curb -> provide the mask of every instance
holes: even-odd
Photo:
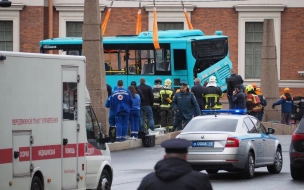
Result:
[[[117,151],[135,148],[142,147],[143,147],[142,139],[130,139],[132,140],[128,140],[121,142],[107,143],[108,147],[109,147],[110,151]],[[294,132],[297,127],[297,125],[286,125],[277,123],[265,122],[260,122],[265,126],[266,130],[270,127],[275,129],[275,131],[274,135],[290,135]],[[165,134],[160,135],[156,135],[155,140],[155,145],[159,145],[160,144],[164,141],[166,140],[175,138],[181,131],[175,131],[177,132],[173,132]]]
[[[116,151],[130,149],[134,148],[143,147],[142,139],[130,139],[132,140],[128,140],[121,142],[107,143],[108,147],[109,147],[110,151]],[[175,138],[181,131],[175,131],[177,132],[173,132],[165,134],[160,135],[156,135],[155,140],[155,145],[159,145],[160,144],[164,141],[166,140]]]

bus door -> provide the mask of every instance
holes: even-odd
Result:
[[[179,88],[180,82],[180,80],[185,80],[188,82],[189,82],[189,78],[187,70],[188,69],[187,59],[187,55],[186,44],[182,44],[180,43],[178,44],[171,44],[171,60],[172,70],[173,84],[174,88]]]

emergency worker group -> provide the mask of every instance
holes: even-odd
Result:
[[[191,90],[186,80],[180,79],[180,88],[175,91],[172,87],[172,81],[168,78],[164,82],[159,78],[155,78],[153,87],[146,84],[146,80],[143,78],[140,79],[140,83],[137,87],[136,81],[132,81],[129,87],[125,88],[122,80],[119,80],[113,90],[109,95],[108,99],[105,106],[110,109],[109,123],[112,128],[116,128],[116,141],[123,141],[127,139],[129,125],[130,127],[130,138],[138,138],[138,132],[148,130],[154,131],[157,128],[163,128],[164,131],[169,132],[177,130],[182,130],[185,125],[194,117],[201,115],[201,110],[215,110],[222,109],[221,99],[224,95],[221,89],[217,84],[217,78],[211,75],[207,81],[202,81],[198,78],[195,78],[194,85]],[[262,91],[255,83],[244,86],[242,77],[236,74],[235,70],[231,68],[230,77],[226,79],[227,87],[227,96],[229,104],[229,109],[246,109],[247,114],[254,116],[262,121],[264,113],[264,109],[267,104],[266,98],[263,96]],[[277,102],[273,103],[272,108],[278,105],[282,105],[282,124],[290,125],[291,121],[291,113],[294,105],[289,88],[285,88],[284,93]]]

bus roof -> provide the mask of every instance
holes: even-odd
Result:
[[[167,30],[163,31],[159,31],[158,33],[159,43],[169,43],[173,41],[171,40],[184,42],[190,40],[198,40],[211,39],[223,37],[227,37],[226,36],[220,35],[210,35],[206,36],[201,30]],[[103,37],[103,43],[106,44],[119,44],[126,43],[130,44],[137,43],[153,43],[152,39],[153,35],[153,31],[143,31],[145,32],[141,32],[138,36],[136,35],[126,35],[107,37]],[[40,46],[45,45],[63,45],[72,44],[70,45],[82,44],[82,38],[80,37],[65,37],[61,38],[55,38],[43,40],[40,41]]]

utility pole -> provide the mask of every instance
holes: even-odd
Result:
[[[279,99],[279,87],[278,76],[276,47],[275,40],[274,23],[274,19],[265,19],[263,27],[263,38],[261,58],[261,88],[265,97],[267,101],[268,106],[265,107],[265,117],[266,121],[280,121],[280,110],[280,106],[276,106],[276,109],[272,109],[272,104]]]
[[[83,54],[86,58],[86,83],[88,90],[90,94],[91,103],[98,120],[101,124],[103,134],[108,134],[108,121],[107,123],[108,115],[108,109],[105,108],[105,103],[108,97],[106,85],[104,58],[103,46],[101,32],[101,16],[100,11],[99,0],[84,0],[84,13],[83,32],[82,36],[83,42],[82,51],[83,49]]]

